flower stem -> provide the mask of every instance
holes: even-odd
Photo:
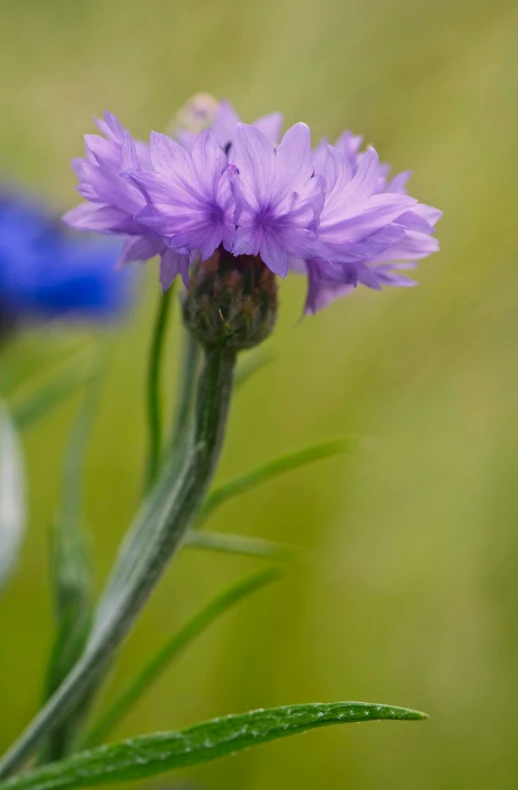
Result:
[[[12,774],[36,748],[44,736],[79,705],[107,668],[115,652],[126,635],[184,537],[197,512],[212,478],[219,456],[224,436],[232,389],[235,351],[220,346],[206,351],[204,364],[199,380],[192,437],[179,464],[165,464],[159,480],[136,518],[132,532],[140,532],[145,525],[149,527],[149,541],[128,572],[121,572],[121,566],[129,557],[123,545],[111,576],[124,580],[115,589],[116,595],[106,597],[111,585],[98,605],[93,629],[84,653],[60,687],[0,762],[0,779]],[[130,551],[130,559],[136,560]]]
[[[156,478],[159,470],[162,445],[162,435],[163,431],[161,401],[161,364],[166,338],[166,333],[174,288],[174,283],[167,291],[159,296],[158,308],[156,316],[150,350],[147,386],[147,411],[149,438],[149,445],[146,478],[146,484],[149,489]]]

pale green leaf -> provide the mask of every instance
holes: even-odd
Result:
[[[187,533],[184,545],[192,548],[203,549],[246,556],[255,557],[283,562],[293,562],[300,558],[303,551],[298,547],[257,538],[227,533],[220,533],[205,531],[191,530]]]
[[[235,384],[236,388],[240,388],[245,383],[257,372],[273,361],[273,355],[260,349],[248,353],[238,365],[236,370],[235,379]]]
[[[50,381],[41,387],[38,391],[27,396],[22,400],[18,400],[13,406],[12,410],[13,418],[19,430],[24,430],[38,422],[96,375],[91,366],[85,367],[74,366],[57,375]]]
[[[356,445],[356,440],[350,437],[344,437],[314,445],[301,451],[282,456],[216,488],[207,496],[196,520],[196,527],[200,526],[218,507],[228,500],[248,491],[283,474],[303,466],[334,455],[351,451]]]
[[[116,699],[92,729],[85,739],[85,745],[92,746],[102,742],[112,730],[153,683],[171,664],[177,656],[218,618],[243,599],[280,577],[280,569],[273,567],[253,574],[233,584],[217,596],[198,612],[158,650]]]
[[[88,638],[93,614],[92,575],[89,547],[89,538],[83,525],[82,482],[86,453],[101,392],[101,375],[93,376],[85,392],[84,401],[79,410],[73,425],[65,457],[60,510],[52,532],[51,576],[55,606],[56,634],[47,672],[44,700],[48,700],[59,687],[80,657]],[[40,758],[43,763],[59,759],[70,751],[84,713],[83,706],[79,706],[63,723],[50,732]]]
[[[323,726],[385,719],[396,720],[417,720],[427,718],[423,713],[398,707],[354,702],[298,705],[254,711],[208,721],[181,731],[160,733],[133,738],[116,744],[78,753],[69,759],[20,774],[0,784],[0,790],[62,790],[146,778],[174,769],[204,762],[263,743]]]

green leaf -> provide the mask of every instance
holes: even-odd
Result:
[[[84,357],[92,341],[78,340],[76,336],[71,342],[69,335],[65,338],[62,332],[51,338],[51,343],[35,345],[30,336],[17,336],[15,343],[10,342],[2,351],[2,368],[0,372],[0,395],[5,398],[9,398],[20,388],[36,389],[38,380],[42,375],[46,378],[49,374],[49,368],[57,369]]]
[[[245,383],[257,372],[273,361],[274,357],[269,353],[260,349],[248,353],[238,365],[236,370],[235,381],[235,385],[236,389],[241,387]]]
[[[197,528],[220,506],[229,499],[246,492],[285,473],[330,456],[351,451],[356,445],[356,440],[350,437],[345,437],[321,443],[297,452],[283,456],[227,483],[222,485],[209,493],[197,517],[195,527]]]
[[[92,573],[89,551],[89,541],[83,526],[82,481],[85,458],[101,391],[101,375],[96,375],[91,380],[85,392],[84,401],[73,424],[65,459],[63,478],[61,507],[52,532],[51,574],[54,596],[56,620],[56,635],[48,666],[44,701],[48,700],[59,687],[83,652],[90,630],[93,611],[92,588]],[[59,759],[70,751],[77,731],[82,721],[84,712],[81,706],[49,734],[40,761],[45,762]]]
[[[239,602],[253,593],[281,577],[280,569],[273,567],[251,575],[230,586],[211,601],[202,609],[163,645],[145,665],[138,675],[129,684],[95,725],[85,739],[85,745],[91,747],[103,741],[129,710],[169,666],[176,657],[218,618]]]
[[[193,548],[210,550],[283,562],[293,562],[300,558],[302,551],[299,547],[256,538],[232,534],[193,530],[191,529],[187,533],[184,545]]]
[[[24,430],[34,425],[91,379],[95,374],[90,366],[83,366],[79,367],[75,365],[64,372],[57,375],[49,382],[40,388],[36,393],[13,405],[13,418],[19,430]]]
[[[79,753],[64,761],[20,774],[0,784],[0,790],[61,790],[150,777],[173,769],[205,762],[246,748],[322,726],[386,719],[395,720],[417,720],[426,718],[426,714],[397,707],[354,702],[341,702],[330,704],[307,704],[261,710],[211,720],[178,732],[167,732],[141,736],[115,744]]]
[[[0,402],[0,590],[3,586],[12,568],[16,561],[25,526],[25,483],[21,450],[16,430],[6,407]]]
[[[147,381],[147,415],[149,446],[149,453],[146,474],[146,484],[149,489],[155,481],[159,471],[162,451],[163,433],[162,385],[162,362],[166,345],[170,311],[175,286],[174,282],[164,294],[160,291],[158,299],[158,308],[150,348]]]

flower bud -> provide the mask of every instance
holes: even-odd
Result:
[[[260,343],[270,335],[275,323],[277,312],[277,287],[275,275],[265,266],[259,257],[248,255],[234,256],[220,247],[208,260],[195,264],[192,268],[189,287],[183,300],[183,317],[185,326],[195,334],[202,344],[209,347],[224,343],[227,347],[237,350],[252,348]]]
[[[211,95],[207,93],[198,93],[193,96],[180,108],[171,122],[169,123],[167,131],[172,137],[182,140],[184,135],[197,135],[207,128],[211,125],[215,117],[220,103]]]

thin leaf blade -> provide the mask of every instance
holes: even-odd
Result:
[[[85,739],[85,745],[91,747],[101,743],[156,680],[187,647],[217,619],[248,596],[280,578],[281,572],[278,567],[270,567],[241,579],[224,590],[199,611],[169,639],[162,646],[143,667],[139,673],[126,687],[93,727]]]
[[[59,687],[81,656],[89,635],[93,614],[93,577],[89,547],[89,536],[83,526],[82,479],[88,445],[101,394],[102,374],[104,366],[99,362],[97,375],[91,379],[84,395],[84,401],[78,412],[72,428],[64,463],[60,512],[55,522],[52,534],[51,575],[55,606],[56,634],[47,671],[44,701],[48,700]],[[78,708],[59,726],[50,732],[40,758],[40,762],[49,762],[60,758],[71,751],[74,739],[84,717],[87,705]]]
[[[273,461],[261,466],[218,487],[208,494],[196,520],[196,528],[200,527],[217,508],[227,501],[233,498],[288,472],[331,456],[351,451],[358,444],[353,437],[344,437],[329,441],[323,442],[293,453],[281,456]]]
[[[238,364],[235,379],[235,384],[236,388],[240,388],[253,376],[259,371],[272,362],[274,359],[273,354],[266,352],[261,348],[246,355],[242,361]]]
[[[301,557],[302,551],[299,547],[263,539],[227,533],[219,533],[207,531],[201,531],[190,529],[187,534],[184,545],[191,548],[210,550],[218,552],[253,557],[280,562],[294,562]]]
[[[210,720],[181,731],[159,733],[142,736],[115,744],[81,752],[64,761],[20,774],[0,784],[0,790],[62,790],[151,777],[167,771],[212,760],[247,748],[312,729],[330,725],[378,720],[420,720],[426,718],[425,714],[400,707],[354,702],[337,702],[339,703],[298,705],[256,711]]]
[[[15,423],[20,431],[25,430],[36,424],[84,385],[88,383],[90,379],[96,375],[95,371],[74,366],[54,378],[43,386],[35,393],[30,395],[13,406],[13,418]]]

